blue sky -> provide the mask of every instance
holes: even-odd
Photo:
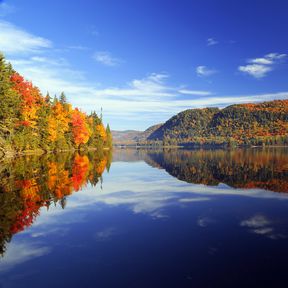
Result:
[[[249,1],[187,0],[121,0],[83,0],[67,1],[12,0],[0,2],[0,49],[17,70],[41,89],[44,94],[48,91],[53,95],[65,91],[69,101],[88,113],[93,109],[99,113],[102,106],[105,121],[110,123],[111,128],[116,130],[137,129],[143,130],[156,123],[163,122],[173,115],[185,109],[212,106],[224,107],[230,104],[288,98],[287,64],[288,44],[287,32],[288,28],[288,2],[284,0]]]

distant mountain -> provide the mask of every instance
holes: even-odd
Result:
[[[157,124],[150,127],[144,131],[130,130],[120,131],[112,130],[112,134],[113,140],[114,145],[134,145],[138,143],[146,141],[149,136],[163,124],[161,123],[162,124]]]
[[[113,144],[131,144],[136,143],[136,141],[135,139],[142,133],[144,132],[135,130],[130,130],[120,131],[112,130]]]
[[[166,145],[180,144],[183,145],[232,145],[259,145],[288,144],[288,100],[276,100],[272,101],[254,104],[244,104],[232,105],[222,109],[216,108],[190,109],[179,113],[171,118],[148,136],[146,140],[146,144],[156,142]]]

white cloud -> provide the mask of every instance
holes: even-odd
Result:
[[[33,35],[19,28],[8,22],[4,21],[0,21],[0,50],[6,54],[13,54],[37,52],[44,48],[48,48],[52,47],[52,42],[47,39]]]
[[[105,51],[99,51],[94,53],[93,58],[94,60],[104,65],[109,66],[116,66],[123,62],[121,59],[113,57],[109,52]]]
[[[69,64],[66,59],[62,58],[53,59],[46,57],[34,56],[30,58],[31,63],[35,62],[36,64],[37,62],[39,63],[47,65],[63,66],[69,66]]]
[[[277,60],[279,60],[287,57],[287,54],[271,53],[270,53],[265,56],[265,57],[274,61]]]
[[[219,42],[213,38],[208,38],[207,41],[207,46],[212,46],[218,44]]]
[[[268,65],[273,64],[273,61],[271,59],[265,58],[254,58],[256,59],[251,59],[249,62],[251,63],[264,65]]]
[[[246,73],[256,78],[261,78],[265,77],[268,72],[272,71],[272,67],[258,64],[248,64],[250,65],[243,66],[239,66],[239,71]]]
[[[250,59],[246,62],[250,63],[244,66],[239,66],[238,69],[240,71],[254,77],[255,78],[262,78],[266,76],[267,76],[268,72],[271,72],[279,62],[287,56],[286,54],[272,53],[268,53],[270,54],[267,54],[263,57],[258,58]]]
[[[190,95],[206,96],[213,94],[209,91],[195,90],[181,89],[177,91],[181,94]]]
[[[203,66],[197,66],[196,68],[196,72],[198,76],[209,76],[214,74],[218,72],[217,71],[213,69],[211,69],[206,66],[202,65]]]

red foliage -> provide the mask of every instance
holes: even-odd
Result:
[[[71,120],[72,124],[72,128],[73,136],[75,144],[79,145],[80,144],[84,144],[88,141],[90,136],[90,132],[86,123],[86,115],[80,111],[76,108],[72,113],[72,118]]]
[[[79,191],[82,185],[83,186],[86,182],[89,170],[89,160],[87,156],[81,156],[77,154],[75,157],[72,170],[72,179],[73,187],[75,191]]]
[[[42,205],[31,200],[27,200],[25,204],[25,206],[23,210],[21,211],[20,212],[12,226],[10,231],[13,234],[23,231],[26,228],[32,225],[35,219],[39,214],[39,209],[41,206]]]

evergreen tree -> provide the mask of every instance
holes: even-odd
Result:
[[[63,104],[67,104],[67,100],[66,96],[64,92],[61,92],[60,97],[60,103]]]
[[[3,55],[0,53],[0,104],[1,102],[0,109],[0,136],[3,141],[6,141],[6,144],[11,145],[14,137],[15,129],[20,117],[20,96],[13,88],[13,84],[10,79],[13,73],[13,69],[12,69],[11,65],[6,63]]]
[[[112,146],[112,135],[109,124],[107,124],[106,129],[106,133],[107,137],[106,144],[109,148],[110,147]]]

